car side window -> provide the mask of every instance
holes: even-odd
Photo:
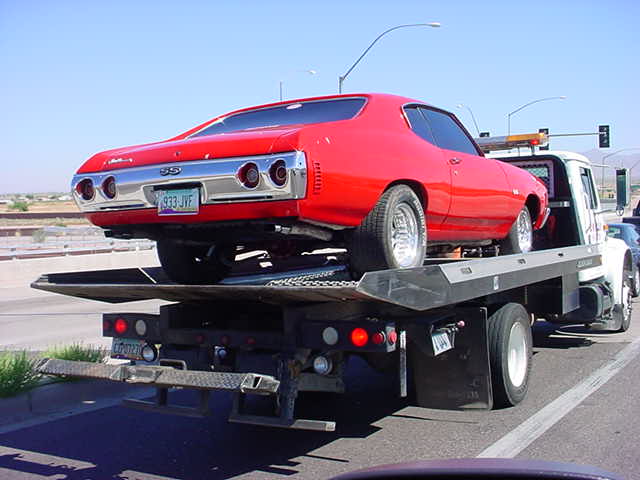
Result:
[[[412,131],[425,140],[435,145],[436,144],[430,127],[427,121],[416,106],[411,106],[409,107],[405,107],[404,110],[412,130]]]
[[[428,121],[437,145],[444,149],[457,151],[474,155],[479,155],[478,151],[467,135],[455,121],[448,115],[444,113],[429,109],[421,108]]]

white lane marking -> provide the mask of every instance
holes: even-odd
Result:
[[[513,458],[526,448],[589,396],[596,391],[640,354],[640,336],[615,356],[613,360],[596,371],[582,382],[575,386],[547,405],[531,417],[479,454],[477,458]]]

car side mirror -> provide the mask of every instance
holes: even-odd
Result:
[[[625,207],[629,206],[630,200],[630,181],[628,169],[624,168],[616,169],[616,211],[621,212],[620,215],[624,212]]]

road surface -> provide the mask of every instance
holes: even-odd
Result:
[[[0,428],[0,479],[138,479],[255,478],[259,479],[322,478],[372,465],[424,459],[471,457],[485,455],[541,459],[589,464],[620,473],[629,479],[640,478],[640,460],[637,454],[640,386],[640,310],[636,309],[629,332],[616,334],[591,334],[574,327],[558,331],[546,322],[536,325],[532,380],[528,396],[519,407],[493,411],[459,412],[418,408],[396,397],[395,385],[369,369],[357,359],[350,364],[347,378],[348,392],[344,396],[317,395],[300,399],[298,412],[301,417],[336,419],[338,431],[331,433],[280,430],[226,423],[226,416],[230,408],[230,394],[212,394],[213,417],[202,419],[171,417],[111,406],[55,419],[42,418],[38,424]],[[9,300],[0,302],[1,344],[42,349],[49,340],[81,339],[99,343],[99,312],[122,307],[47,295],[20,299],[16,288]],[[144,302],[125,306],[148,312],[158,308],[157,302]],[[185,403],[191,400],[189,392],[175,392],[175,400]]]

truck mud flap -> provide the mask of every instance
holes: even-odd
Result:
[[[419,347],[417,343],[410,340],[415,331],[409,335],[408,353],[413,371],[417,406],[439,409],[492,409],[493,403],[487,334],[487,308],[462,308],[457,310],[455,319],[464,321],[465,327],[456,332],[454,348],[437,356]]]
[[[264,395],[272,395],[278,392],[280,381],[271,376],[253,373],[234,373],[178,370],[174,368],[164,366],[112,365],[55,359],[43,359],[38,366],[37,371],[42,374],[119,381],[135,384],[144,384],[160,388],[180,387],[210,391],[226,391]]]

